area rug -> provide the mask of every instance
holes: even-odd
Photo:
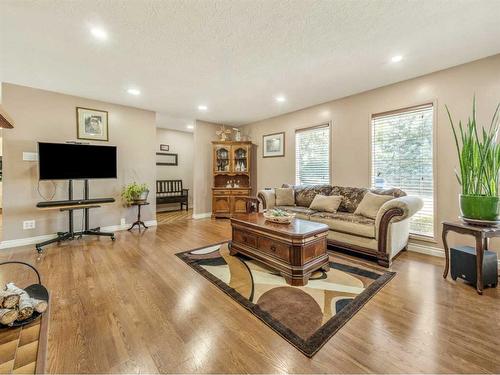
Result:
[[[241,255],[233,256],[229,255],[228,242],[176,254],[178,257],[261,320],[304,354],[311,357],[351,318],[380,290],[395,276],[395,272],[389,272],[359,264],[337,255],[330,255],[331,270],[326,273],[321,270],[314,273],[305,287],[290,287],[281,275],[262,263]]]

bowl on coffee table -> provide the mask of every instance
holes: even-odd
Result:
[[[272,209],[268,210],[263,214],[266,220],[272,222],[282,224],[290,224],[295,216],[295,214],[294,213],[290,213],[280,209]]]

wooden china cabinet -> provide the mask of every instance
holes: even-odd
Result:
[[[228,218],[235,214],[246,213],[246,197],[251,194],[251,175],[250,168],[252,145],[251,141],[213,141],[213,177],[212,200],[212,217],[216,217]]]

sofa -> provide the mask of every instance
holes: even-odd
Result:
[[[411,217],[423,207],[423,202],[420,198],[413,196],[408,196],[401,189],[374,189],[325,185],[305,185],[301,186],[282,185],[293,189],[295,205],[277,206],[275,189],[268,189],[259,191],[257,196],[262,202],[264,209],[279,208],[288,212],[295,213],[297,218],[327,224],[330,228],[327,239],[329,245],[374,257],[381,266],[389,267],[395,256],[401,251],[407,248],[409,236],[409,222]],[[367,192],[382,195],[392,196],[377,210],[375,219],[355,214],[356,209]],[[321,212],[308,208],[317,194],[329,196],[333,195],[342,197],[340,205],[336,212]]]

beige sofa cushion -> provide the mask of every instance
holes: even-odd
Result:
[[[375,219],[377,216],[378,211],[379,211],[383,204],[390,200],[394,199],[394,197],[390,195],[380,195],[374,194],[370,192],[367,192],[359,204],[354,213],[356,215],[360,215],[368,218]]]
[[[308,220],[310,219],[310,215],[317,213],[317,211],[312,210],[306,207],[296,206],[277,206],[276,208],[283,210],[290,213],[295,213],[297,218],[301,219]]]
[[[328,196],[317,194],[314,198],[309,207],[310,209],[323,212],[336,212],[341,204],[343,197],[341,196]]]
[[[277,188],[275,189],[276,201],[276,206],[291,206],[295,205],[295,200],[294,189],[292,188]]]
[[[369,238],[375,238],[375,220],[350,213],[341,212],[331,213],[322,212],[313,214],[309,217],[311,221],[323,223],[329,226],[331,230]]]

